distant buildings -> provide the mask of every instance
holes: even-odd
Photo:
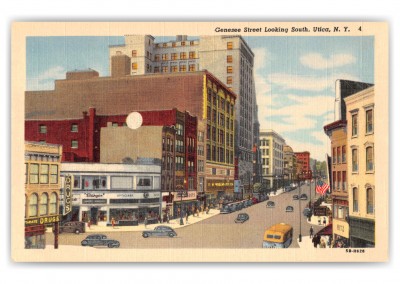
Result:
[[[283,149],[284,157],[284,174],[285,184],[287,184],[297,179],[296,172],[297,174],[297,160],[292,148],[288,145],[284,145]]]
[[[312,179],[312,173],[310,165],[310,152],[306,151],[302,151],[304,152],[295,152],[294,154],[296,158],[297,164],[297,178],[302,179]]]

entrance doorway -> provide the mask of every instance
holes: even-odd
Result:
[[[93,206],[90,210],[90,216],[91,224],[96,225],[97,225],[98,217],[98,208],[94,207]]]

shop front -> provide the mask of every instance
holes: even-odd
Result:
[[[333,227],[332,225],[333,231],[333,246],[336,247],[348,247],[349,245],[349,224],[344,220],[337,219],[333,219]]]
[[[375,247],[375,221],[370,219],[356,218],[351,216],[349,220],[350,230],[350,243],[351,247],[356,248],[360,248]]]
[[[197,192],[195,191],[188,191],[183,193],[179,192],[173,192],[173,218],[180,218],[182,213],[183,218],[188,212],[190,216],[191,215],[194,214],[197,210],[201,210],[204,209],[204,205],[203,208],[201,203],[197,198]]]
[[[212,206],[213,207],[217,207],[220,201],[225,200],[234,200],[235,196],[234,191],[234,181],[232,180],[216,179],[207,179],[206,188],[207,204]]]
[[[46,245],[45,231],[47,226],[52,227],[57,223],[58,224],[60,220],[60,215],[52,215],[48,216],[44,216],[32,218],[25,219],[25,249],[45,249]]]

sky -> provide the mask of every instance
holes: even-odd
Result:
[[[312,158],[323,161],[326,154],[330,152],[330,141],[323,131],[323,126],[334,121],[334,109],[335,83],[336,79],[342,79],[374,83],[374,41],[373,37],[291,37],[243,37],[255,54],[254,67],[253,71],[255,80],[260,125],[261,129],[272,129],[283,137],[288,145],[296,152],[309,151]],[[90,68],[99,72],[101,76],[109,76],[108,45],[124,44],[124,37],[27,37],[27,79],[26,86],[27,90],[54,90],[54,79],[64,79],[67,71],[86,69]],[[169,37],[156,37],[156,43],[171,39]]]

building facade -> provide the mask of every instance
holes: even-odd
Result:
[[[110,226],[113,218],[118,226],[130,226],[143,223],[146,216],[149,223],[157,223],[162,213],[161,208],[161,169],[160,160],[150,159],[134,160],[134,164],[76,163],[62,163],[61,168],[62,184],[64,185],[66,177],[70,176],[72,181],[71,185],[72,189],[72,208],[71,212],[64,216],[65,220],[89,222],[101,226]],[[65,195],[65,185],[62,189],[61,202],[63,202]]]
[[[192,72],[206,69],[238,95],[238,99],[235,108],[236,115],[235,120],[236,133],[235,138],[235,155],[239,160],[239,176],[242,185],[250,187],[248,172],[253,172],[253,154],[252,149],[259,133],[259,128],[253,71],[254,63],[254,54],[250,48],[241,36],[201,36],[195,39],[190,39],[185,35],[176,36],[175,40],[164,42],[155,42],[155,38],[150,35],[125,35],[125,45],[110,46],[109,52],[111,76],[119,76],[125,71],[125,75],[142,75],[150,73],[163,73]],[[126,66],[130,66],[129,71]]]
[[[273,130],[270,129],[266,130],[260,130],[260,146],[262,169],[262,182],[267,189],[278,188],[283,186],[284,182],[284,155],[283,149],[285,144],[285,140],[277,133]]]
[[[312,174],[310,166],[310,153],[307,151],[303,151],[305,152],[296,152],[294,153],[296,157],[297,163],[297,178],[303,180],[310,179],[312,178]]]
[[[100,161],[100,133],[98,129],[110,123],[114,126],[124,126],[126,117],[122,118],[116,114],[128,114],[134,110],[149,111],[171,109],[175,108],[186,111],[192,116],[197,118],[197,136],[201,142],[197,146],[198,161],[191,163],[191,169],[197,169],[197,178],[195,188],[203,189],[203,196],[208,196],[208,201],[213,202],[226,194],[233,195],[234,161],[235,111],[236,94],[210,73],[206,71],[202,71],[187,73],[151,74],[140,76],[110,77],[99,77],[92,71],[88,71],[89,75],[84,72],[69,72],[66,80],[55,80],[55,91],[42,91],[26,92],[26,120],[30,121],[26,126],[26,130],[33,129],[34,134],[27,132],[27,137],[32,137],[41,141],[43,134],[47,142],[53,136],[49,135],[50,126],[42,125],[36,121],[57,120],[64,120],[78,118],[84,113],[87,124],[82,124],[83,129],[87,129],[88,142],[83,144],[70,140],[72,155],[79,156],[74,161],[81,159],[85,161]],[[71,126],[75,122],[67,121],[64,128],[54,128],[58,136],[72,135],[85,136],[84,133],[77,132],[70,133],[71,129],[82,128],[77,121],[78,126]],[[46,111],[42,102],[51,100],[52,112]],[[96,113],[98,117],[105,117],[104,120],[96,120]],[[91,109],[87,118],[87,110],[90,106]],[[39,133],[41,128],[45,133]],[[191,139],[197,138],[187,136]]]
[[[350,230],[348,220],[349,222],[349,203],[348,198],[349,196],[347,178],[347,158],[348,160],[347,151],[347,120],[340,120],[324,126],[324,130],[331,140],[331,169],[330,178],[331,184],[330,184],[333,209],[332,232],[334,245],[349,246],[349,234]]]
[[[57,227],[60,220],[59,204],[60,188],[60,164],[62,157],[62,146],[58,145],[33,142],[25,142],[25,249],[44,249],[46,245],[45,232],[47,226],[53,226]],[[57,241],[55,241],[55,249],[58,246]]]
[[[349,207],[350,243],[351,247],[375,247],[375,166],[374,143],[374,87],[371,87],[345,98],[348,127],[347,144],[347,151],[349,154],[349,161],[347,165],[349,194]]]
[[[284,145],[283,149],[284,157],[284,175],[285,185],[289,184],[296,180],[297,166],[297,160],[292,148],[288,145]]]

